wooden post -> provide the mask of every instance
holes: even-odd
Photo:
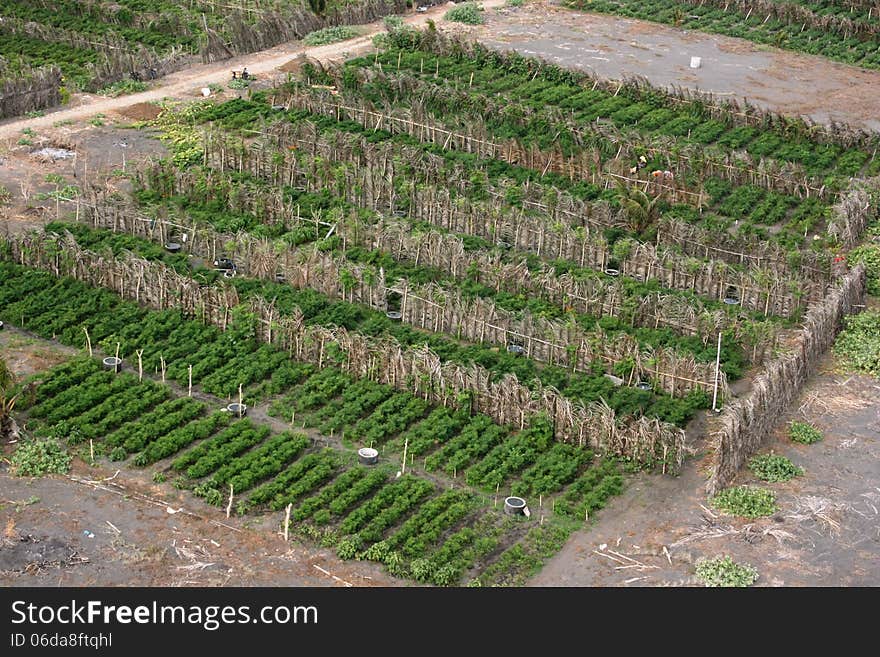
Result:
[[[405,440],[402,463],[401,473],[405,475],[406,460],[408,448],[408,436]]]
[[[192,395],[192,365],[188,365],[188,396],[191,397]]]
[[[165,383],[166,379],[166,363],[163,356],[160,355],[161,373],[162,383]]]
[[[93,352],[90,337],[88,331],[86,327],[82,327],[85,333],[87,342],[87,347],[89,352],[89,356],[93,358]]]
[[[94,465],[94,448],[93,439],[89,439],[90,447],[90,464]]]
[[[234,491],[233,484],[229,484],[230,491],[228,503],[226,510],[226,518],[228,519],[230,516],[234,495]]]
[[[243,402],[243,398],[242,385],[240,382],[238,391],[239,393],[239,405],[238,410],[239,418],[243,417],[242,416]]]
[[[713,411],[717,411],[716,405],[719,380],[719,374],[720,358],[722,334],[719,331],[718,338],[718,342],[716,358],[715,371],[714,385],[712,409]]]
[[[286,543],[289,539],[289,527],[292,505],[292,503],[289,503],[286,508],[284,524],[284,539]]]
[[[138,359],[138,379],[141,383],[143,376],[142,357],[143,353],[143,349],[135,351]]]
[[[115,355],[115,356],[117,359],[118,360],[120,348],[120,344],[118,341],[117,343]]]

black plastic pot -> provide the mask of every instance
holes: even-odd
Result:
[[[654,389],[651,383],[646,381],[638,381],[635,386],[638,389],[646,391],[650,391]]]
[[[522,515],[526,506],[526,500],[519,497],[511,496],[504,499],[504,512],[510,515]]]
[[[730,297],[725,297],[722,302],[728,305],[738,305],[740,304],[740,300],[738,298]]]
[[[522,345],[512,344],[508,344],[506,348],[509,353],[520,355],[525,353],[525,349]]]
[[[228,270],[234,270],[235,266],[234,262],[228,258],[222,257],[217,259],[213,263],[215,268],[219,269]]]
[[[609,267],[604,270],[605,274],[611,277],[615,277],[619,276],[620,273],[618,269]]]
[[[379,454],[376,449],[366,447],[358,450],[358,461],[363,465],[374,465],[378,462]]]
[[[247,405],[243,404],[235,403],[230,403],[225,409],[234,415],[234,416],[239,417],[243,417],[247,415]]]
[[[174,242],[169,242],[165,244],[165,248],[168,252],[175,253],[179,252],[182,248],[181,244]]]
[[[399,311],[386,311],[386,317],[394,321],[401,321],[402,317],[402,313]]]
[[[122,368],[122,359],[114,356],[115,357],[107,357],[103,359],[103,365],[105,369],[113,371],[117,374]]]
[[[286,110],[286,107],[283,105],[272,105],[272,109],[276,111],[282,111]]]
[[[226,278],[234,278],[236,274],[236,273],[235,269],[225,269],[224,272],[223,276]]]
[[[286,277],[284,273],[275,273],[275,281],[278,283],[282,283],[286,281]]]

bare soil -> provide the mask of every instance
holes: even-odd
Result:
[[[880,403],[876,394],[880,387],[875,379],[836,373],[830,355],[823,363],[822,371],[810,381],[761,451],[782,454],[804,469],[806,474],[787,483],[767,484],[756,479],[744,468],[735,484],[757,484],[776,491],[778,510],[773,516],[751,520],[727,517],[712,509],[706,497],[700,461],[688,462],[679,478],[642,474],[631,477],[624,494],[612,500],[588,529],[575,533],[563,549],[529,583],[534,586],[618,586],[699,585],[692,574],[698,558],[729,554],[736,562],[753,564],[759,572],[758,586],[880,586]],[[794,444],[786,437],[789,420],[811,421],[826,434],[823,441],[813,445]]]
[[[645,21],[571,11],[549,2],[527,2],[521,8],[505,8],[485,12],[486,26],[475,31],[475,36],[488,45],[541,57],[564,66],[585,69],[602,77],[614,79],[642,76],[657,86],[680,86],[712,93],[721,98],[748,99],[751,103],[782,113],[808,116],[818,122],[842,122],[870,130],[880,130],[880,72],[833,62],[825,58],[781,50],[740,39],[689,31]],[[691,57],[701,57],[701,68],[690,69]]]

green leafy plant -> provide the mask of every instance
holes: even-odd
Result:
[[[834,353],[841,358],[845,367],[880,378],[880,312],[871,311],[844,318],[844,330],[840,333],[834,346]]]
[[[303,42],[309,46],[320,46],[351,39],[359,35],[360,31],[354,27],[345,25],[329,27],[314,31],[308,34],[303,38]]]
[[[795,477],[803,474],[803,468],[797,466],[784,456],[773,454],[766,454],[753,457],[749,462],[749,468],[755,476],[764,481],[772,483],[781,482],[786,482]]]
[[[123,79],[101,88],[97,93],[104,96],[115,97],[146,91],[149,87],[145,82],[129,79]]]
[[[792,441],[804,444],[813,444],[823,439],[823,434],[816,427],[811,424],[797,421],[792,421],[789,430],[789,436]]]
[[[10,459],[13,473],[19,476],[41,476],[47,474],[65,474],[69,471],[72,458],[65,450],[57,439],[47,439],[45,440],[28,440],[20,444]]]
[[[715,508],[731,515],[753,518],[771,515],[777,510],[774,492],[763,488],[750,486],[738,486],[723,490],[711,498],[710,503]]]
[[[462,23],[470,25],[481,25],[483,22],[483,17],[481,13],[484,9],[479,5],[473,2],[469,2],[458,5],[447,12],[443,17],[449,21]]]
[[[696,578],[708,587],[748,587],[758,580],[758,571],[750,565],[737,564],[728,556],[720,556],[710,559],[699,559],[696,564]]]

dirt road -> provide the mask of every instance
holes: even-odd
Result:
[[[337,58],[347,58],[370,48],[373,36],[384,31],[383,23],[379,21],[362,27],[363,34],[356,38],[324,46],[306,47],[300,42],[289,42],[271,49],[211,64],[197,65],[165,77],[159,85],[145,92],[113,98],[84,94],[75,96],[76,106],[53,112],[41,117],[20,119],[0,125],[0,139],[18,136],[23,129],[30,128],[35,129],[44,128],[63,121],[76,121],[101,113],[105,114],[134,104],[193,95],[210,84],[223,84],[229,81],[231,70],[240,70],[244,65],[255,77],[271,77],[278,74],[277,69],[299,55],[304,54],[322,61]],[[453,4],[436,6],[424,13],[413,13],[404,18],[408,25],[421,26],[432,20],[439,24],[454,25],[443,20],[443,16]],[[486,10],[503,6],[505,0],[487,0],[481,3]]]

